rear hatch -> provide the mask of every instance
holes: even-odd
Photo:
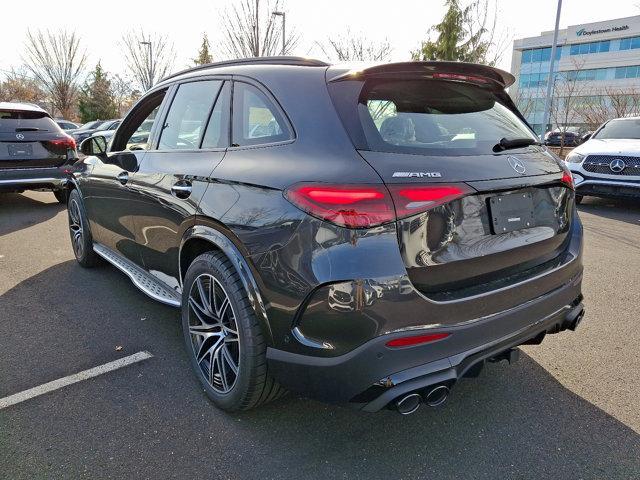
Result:
[[[512,81],[511,75],[489,67],[439,62],[417,62],[379,67],[354,73],[328,72],[329,90],[342,120],[362,157],[376,170],[391,192],[396,207],[399,245],[410,278],[415,287],[434,300],[454,300],[501,288],[540,273],[560,263],[567,244],[573,205],[571,181],[557,159],[536,143],[536,138],[503,89]]]
[[[46,112],[37,110],[0,109],[0,170],[15,169],[58,167],[65,163],[75,149],[75,143],[72,138],[65,134]]]

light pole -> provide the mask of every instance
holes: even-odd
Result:
[[[553,91],[553,84],[555,83],[554,70],[554,66],[556,53],[560,16],[561,12],[562,0],[558,0],[556,19],[551,53],[549,77],[547,83],[547,89],[543,119],[543,124],[542,139],[544,142],[544,135],[545,135],[550,116],[550,110]]]
[[[277,16],[281,16],[282,18],[282,54],[284,57],[286,50],[286,40],[285,35],[286,17],[286,13],[283,11],[274,11],[271,15]]]
[[[149,83],[148,88],[151,88],[153,85],[153,76],[154,78],[153,69],[153,63],[152,46],[152,42],[150,41],[141,41],[140,44],[145,45],[148,47],[149,53]]]

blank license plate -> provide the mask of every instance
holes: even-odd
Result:
[[[9,156],[32,156],[33,153],[31,144],[8,144],[8,150]]]
[[[491,197],[489,201],[493,230],[493,234],[500,234],[532,227],[534,226],[534,209],[532,193],[513,193]]]

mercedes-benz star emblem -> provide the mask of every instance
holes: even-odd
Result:
[[[625,164],[624,160],[617,158],[619,159],[614,159],[609,165],[610,170],[614,173],[619,173],[623,171],[626,167],[626,162]]]
[[[507,159],[510,165],[516,172],[520,174],[524,174],[526,170],[525,166],[524,165],[520,160],[513,156],[508,156]]]
[[[21,140],[25,139],[24,138],[24,135],[20,133],[16,134],[16,139]]]

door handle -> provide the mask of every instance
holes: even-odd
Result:
[[[129,176],[128,172],[124,171],[120,173],[117,176],[118,181],[123,185],[124,185],[128,182],[129,178]]]
[[[178,198],[185,199],[189,197],[192,191],[192,186],[190,182],[182,181],[175,184],[171,187],[171,193]]]

